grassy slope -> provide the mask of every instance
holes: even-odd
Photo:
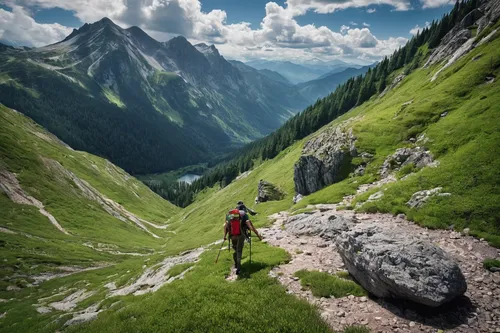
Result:
[[[56,160],[79,177],[87,181],[107,197],[120,203],[139,216],[162,225],[179,210],[151,192],[147,187],[107,161],[86,153],[74,151],[65,147],[31,120],[0,105],[0,167],[16,174],[24,191],[41,201],[45,207],[71,235],[61,234],[35,207],[13,203],[4,193],[0,192],[0,226],[16,233],[12,234],[0,232],[0,245],[3,259],[0,271],[0,298],[20,297],[17,293],[5,291],[7,285],[25,286],[32,281],[31,276],[57,269],[60,265],[93,266],[97,264],[118,265],[112,268],[118,270],[122,267],[125,271],[142,264],[127,256],[116,256],[93,250],[83,245],[86,241],[93,244],[101,243],[123,252],[136,252],[149,253],[163,248],[164,239],[155,239],[131,223],[125,223],[109,215],[95,202],[83,197],[74,183],[45,165],[43,158]],[[1,303],[1,310],[10,309],[11,318],[16,318],[16,313],[23,317],[34,312],[33,306],[23,307],[23,303],[12,305]],[[45,286],[59,285],[61,281],[50,281],[41,289],[24,288],[20,293],[25,296],[42,295],[48,291]],[[98,276],[104,272],[110,273],[111,268],[86,274],[90,281],[99,281]],[[160,236],[169,235],[166,231],[153,229]]]

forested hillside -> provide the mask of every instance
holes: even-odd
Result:
[[[154,40],[138,27],[122,29],[107,18],[98,22],[84,25],[61,42],[41,48],[25,49],[2,47],[0,51],[0,102],[29,116],[73,147],[108,158],[128,171],[137,174],[162,172],[205,161],[270,133],[307,105],[308,101],[287,83],[270,79],[257,71],[250,73],[246,70],[241,71],[223,58],[215,47],[202,44],[194,46],[181,36],[164,43]]]

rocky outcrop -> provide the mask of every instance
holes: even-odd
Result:
[[[494,25],[500,17],[500,0],[482,0],[479,9],[474,10],[464,17],[463,20],[444,36],[439,46],[435,48],[424,67],[428,67],[434,64],[440,63],[444,60],[448,60],[446,64],[439,70],[434,75],[430,81],[434,81],[441,72],[450,66],[463,56],[482,43],[482,41],[473,36],[469,27],[476,25],[477,29],[476,37],[487,27]]]
[[[328,241],[334,241],[345,266],[349,272],[364,288],[377,297],[403,299],[433,307],[437,307],[465,293],[467,286],[465,279],[458,265],[439,247],[427,241],[416,238],[399,228],[378,223],[369,223],[363,222],[355,217],[350,217],[336,213],[318,211],[314,213],[304,214],[289,217],[285,222],[286,231],[296,236],[319,236]]]
[[[284,193],[277,187],[271,183],[264,180],[260,180],[258,186],[258,194],[256,198],[256,202],[278,201],[284,198]]]
[[[342,180],[347,177],[351,169],[351,163],[352,157],[356,156],[355,142],[356,138],[353,134],[351,129],[348,130],[340,126],[329,129],[306,143],[303,150],[303,154],[295,165],[294,172],[295,191],[300,194],[305,195],[315,192],[326,186]]]
[[[425,190],[414,193],[411,198],[407,203],[407,205],[411,208],[418,208],[424,205],[427,200],[431,197],[434,196],[449,196],[452,194],[448,193],[441,193],[442,189],[442,187],[438,187],[430,190]]]
[[[377,297],[405,299],[432,307],[437,307],[465,293],[467,286],[465,279],[458,265],[440,248],[430,243],[407,236],[393,229],[385,229],[377,225],[354,227],[351,231],[343,232],[337,239],[337,248],[349,272],[364,288]]]
[[[296,194],[293,198],[293,203],[295,204],[299,202],[303,199],[303,196],[300,194]]]
[[[401,74],[399,74],[399,75],[395,77],[392,83],[387,87],[384,90],[380,95],[380,97],[381,97],[385,96],[388,92],[395,88],[399,86],[406,76],[407,75]]]
[[[402,167],[411,163],[418,169],[425,167],[433,162],[433,158],[431,153],[420,147],[414,148],[401,148],[397,149],[395,153],[387,157],[382,166],[380,171],[380,175],[384,178],[390,175],[390,173],[401,168]]]

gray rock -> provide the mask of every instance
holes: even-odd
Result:
[[[300,194],[296,194],[293,199],[293,203],[295,204],[302,200],[303,198],[304,197]]]
[[[407,205],[411,208],[418,208],[422,206],[426,203],[428,199],[434,196],[449,196],[452,194],[448,193],[441,193],[442,189],[440,186],[436,188],[429,190],[427,190],[419,191],[413,194],[411,198],[407,203]]]
[[[422,168],[432,163],[433,162],[433,158],[431,153],[420,147],[413,148],[401,148],[397,149],[395,153],[387,157],[382,166],[380,171],[380,175],[384,178],[388,177],[390,173],[401,168],[402,167],[411,163],[413,163],[416,168]]]
[[[258,194],[256,200],[257,202],[278,201],[284,198],[284,193],[277,187],[271,183],[264,180],[260,180],[258,186]]]
[[[305,195],[315,192],[326,186],[345,179],[351,170],[351,163],[352,157],[356,156],[356,149],[354,145],[356,138],[353,134],[351,129],[348,130],[340,126],[329,129],[306,143],[303,150],[302,155],[299,159],[294,168],[294,179],[296,192]]]
[[[366,168],[366,166],[364,165],[359,165],[354,171],[354,175],[357,176],[363,176],[365,172]]]
[[[349,228],[355,224],[354,220],[338,215],[323,215],[319,213],[313,214],[300,214],[290,217],[285,223],[285,227],[288,232],[296,236],[309,235],[316,235],[328,240],[334,240],[336,236],[340,234],[341,232],[349,230]]]
[[[355,226],[349,231],[342,232],[336,240],[338,250],[349,272],[364,288],[377,297],[406,299],[418,303],[433,307],[439,306],[466,292],[467,286],[465,279],[458,265],[440,248],[427,242],[415,239],[395,230],[375,225],[369,226]]]
[[[368,202],[372,202],[376,201],[380,199],[384,196],[384,193],[381,191],[379,191],[371,195],[370,196],[367,201]]]

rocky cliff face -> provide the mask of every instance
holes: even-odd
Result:
[[[356,138],[352,133],[352,129],[349,129],[339,126],[332,129],[329,129],[322,134],[306,143],[303,149],[302,155],[299,159],[294,168],[294,173],[295,191],[300,194],[305,195],[315,192],[326,186],[342,180],[348,175],[351,170],[351,163],[352,157],[356,156],[355,142]]]
[[[433,76],[432,81],[436,79],[439,73],[443,70],[448,67],[475,47],[491,37],[492,36],[485,36],[480,40],[477,38],[485,29],[494,25],[500,17],[500,0],[482,0],[480,8],[474,10],[464,17],[462,21],[458,24],[448,33],[444,36],[439,46],[435,48],[424,67],[439,63],[444,60],[449,61]],[[473,36],[469,28],[474,25],[477,26],[476,36]]]

